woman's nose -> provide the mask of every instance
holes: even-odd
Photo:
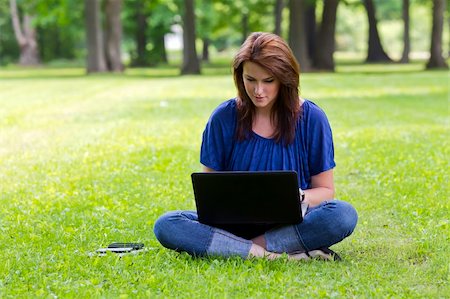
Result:
[[[261,84],[260,83],[256,83],[254,89],[254,93],[257,94],[261,94],[263,89]]]

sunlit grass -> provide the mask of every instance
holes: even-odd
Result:
[[[195,208],[189,177],[190,173],[199,169],[199,148],[204,125],[215,106],[236,94],[228,66],[211,66],[203,71],[211,75],[178,77],[178,68],[131,69],[124,75],[108,74],[85,76],[83,69],[0,69],[0,223],[2,247],[0,251],[0,297],[118,297],[122,294],[131,297],[227,297],[231,298],[322,297],[450,297],[447,285],[449,275],[449,216],[448,72],[423,72],[421,65],[344,65],[339,66],[336,74],[318,73],[303,74],[301,78],[301,95],[318,103],[326,112],[334,131],[337,167],[335,177],[338,198],[351,202],[357,209],[360,217],[354,236],[333,248],[344,257],[344,262],[337,263],[248,260],[196,259],[163,249],[157,242],[152,231],[154,221],[166,210]],[[100,258],[88,256],[92,251],[113,241],[139,241],[145,243],[147,251],[136,256],[126,256],[121,259],[113,255]]]

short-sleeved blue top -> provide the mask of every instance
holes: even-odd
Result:
[[[311,177],[335,167],[332,133],[328,120],[323,110],[309,100],[305,100],[302,106],[302,115],[297,123],[295,138],[293,143],[286,145],[282,142],[277,142],[273,139],[263,137],[253,132],[250,137],[242,141],[238,141],[235,137],[237,122],[237,106],[236,99],[231,99],[219,105],[210,116],[203,134],[200,157],[200,162],[204,165],[217,171],[255,171],[278,170],[295,170],[298,175],[299,186],[303,189],[311,189]]]

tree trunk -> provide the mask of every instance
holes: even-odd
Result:
[[[19,64],[27,66],[36,65],[40,63],[36,29],[32,25],[33,17],[27,14],[24,15],[23,20],[23,25],[20,24],[20,18],[18,13],[16,0],[10,0],[10,8],[12,23],[16,39],[18,43],[20,49],[20,53]]]
[[[324,2],[322,18],[322,23],[321,23],[318,35],[318,40],[320,41],[320,45],[315,52],[314,66],[319,69],[326,70],[334,71],[335,65],[333,56],[335,48],[335,34],[336,22],[337,8],[340,0],[328,0]]]
[[[276,2],[274,8],[274,15],[275,23],[274,34],[281,36],[281,29],[282,17],[282,13],[284,6],[284,0],[276,0]]]
[[[377,21],[375,8],[373,0],[364,0],[364,6],[365,6],[368,18],[369,29],[368,52],[366,62],[390,62],[392,61],[384,50],[382,46],[380,38],[377,27]]]
[[[150,51],[151,55],[151,64],[166,63],[168,62],[166,50],[165,45],[165,41],[164,37],[165,33],[164,28],[165,27],[160,24],[152,28],[152,31],[150,35],[151,41],[152,42],[154,46],[152,50]]]
[[[410,1],[408,0],[403,0],[402,13],[403,23],[404,27],[403,40],[404,45],[402,55],[400,61],[402,63],[409,63],[410,43],[410,37],[409,30],[410,22],[409,11]]]
[[[103,72],[107,71],[106,62],[104,52],[104,45],[101,27],[100,8],[100,0],[85,0],[85,22],[86,26],[87,46],[88,50],[87,57],[87,73],[98,72]]]
[[[209,50],[210,40],[208,38],[204,38],[202,39],[203,43],[202,56],[202,61],[209,62]]]
[[[196,44],[195,46],[196,38],[195,22],[194,5],[194,0],[185,0],[184,3],[183,24],[183,65],[181,70],[181,74],[200,74],[200,66],[196,51]]]
[[[248,22],[249,20],[248,13],[243,13],[242,16],[241,25],[242,23],[242,43],[246,40],[249,34],[249,26]]]
[[[427,69],[440,68],[449,68],[442,54],[442,42],[443,32],[444,12],[446,9],[446,0],[433,0],[433,12],[432,31],[430,53],[430,58],[426,66]]]
[[[301,71],[305,72],[310,70],[311,66],[310,60],[308,56],[308,47],[307,42],[306,31],[304,27],[305,7],[304,0],[301,1],[297,0],[290,0],[289,3],[290,16],[289,19],[289,43],[292,50],[301,67]]]
[[[146,48],[147,42],[147,37],[146,33],[147,27],[147,16],[144,12],[143,1],[141,0],[136,2],[136,19],[137,27],[135,33],[136,52],[136,56],[133,61],[133,66],[149,66],[148,59],[148,52]]]
[[[316,46],[317,35],[316,24],[316,0],[300,0],[305,2],[304,16],[304,24],[307,42],[308,58],[311,62],[315,56]]]
[[[107,64],[109,71],[118,72],[122,72],[124,68],[121,59],[121,51],[122,29],[122,24],[120,15],[122,6],[122,0],[106,0],[105,6],[106,22],[106,48]]]

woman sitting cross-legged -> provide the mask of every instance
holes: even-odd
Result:
[[[252,171],[293,170],[297,172],[302,201],[309,206],[301,223],[274,228],[248,239],[236,236],[227,231],[200,223],[195,211],[172,211],[161,216],[155,223],[154,230],[156,237],[163,246],[197,256],[240,256],[244,258],[258,257],[275,258],[284,253],[291,259],[305,259],[313,257],[320,257],[326,259],[339,259],[338,255],[328,248],[352,234],[357,222],[357,213],[349,203],[334,199],[333,169],[335,166],[332,133],[326,114],[316,104],[299,96],[299,66],[289,46],[279,36],[268,33],[253,33],[247,38],[234,58],[233,74],[238,93],[236,98],[225,101],[216,108],[210,117],[203,134],[200,159],[205,172],[212,171]]]

